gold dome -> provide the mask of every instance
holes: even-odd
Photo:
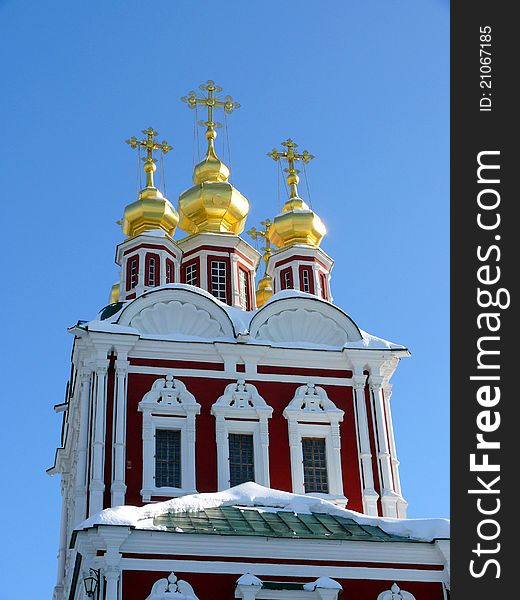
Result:
[[[157,188],[148,186],[141,191],[137,200],[125,208],[122,224],[124,234],[129,237],[133,237],[146,231],[162,229],[172,237],[179,222],[179,216],[177,212],[170,202],[165,198]]]
[[[146,177],[146,187],[141,190],[137,200],[125,208],[122,224],[123,233],[129,237],[133,237],[147,231],[162,229],[172,237],[179,222],[179,215],[172,205],[155,186],[153,175],[156,170],[156,160],[152,156],[153,151],[161,150],[164,155],[172,149],[165,140],[159,144],[152,139],[159,134],[150,127],[142,132],[148,137],[147,139],[140,141],[133,137],[126,141],[132,148],[141,147],[146,148],[147,156],[143,158]]]
[[[205,159],[195,166],[193,177],[194,186],[183,193],[179,198],[178,208],[180,217],[179,228],[191,234],[203,232],[228,233],[239,234],[243,231],[249,211],[249,202],[243,195],[228,182],[229,174],[229,169],[216,155],[213,142],[216,136],[216,132],[210,128],[206,133],[208,141],[208,149]]]
[[[299,197],[297,187],[299,182],[298,171],[294,166],[295,161],[302,161],[304,165],[315,157],[306,150],[300,154],[293,151],[298,146],[290,138],[281,144],[286,147],[285,151],[272,150],[268,155],[276,161],[284,159],[288,162],[288,168],[284,170],[288,173],[287,180],[289,187],[289,197],[282,209],[282,213],[276,216],[268,231],[269,240],[279,248],[287,247],[296,244],[303,244],[318,247],[326,233],[326,227],[317,214]]]
[[[120,284],[119,282],[114,284],[111,288],[109,299],[109,304],[113,304],[119,302],[120,288]]]
[[[256,303],[257,309],[261,307],[271,298],[273,294],[272,279],[269,275],[265,274],[259,281],[257,286],[256,295]]]
[[[318,247],[326,233],[326,227],[318,215],[300,198],[290,198],[285,204],[281,213],[274,218],[273,223],[269,231],[269,238],[272,243],[279,248],[290,246],[296,244],[303,244]]]

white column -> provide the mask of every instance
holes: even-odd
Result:
[[[229,449],[224,415],[216,415],[216,433],[217,455],[218,483],[218,489],[219,491],[227,489],[229,486]]]
[[[365,386],[366,376],[362,374],[353,375],[354,386],[355,406],[358,427],[359,441],[359,452],[361,471],[362,489],[363,509],[365,514],[373,516],[378,516],[377,501],[379,497],[375,490],[372,466],[372,457],[370,445],[370,439],[365,397]]]
[[[262,456],[261,465],[262,463],[262,475],[260,484],[270,488],[269,458],[269,444],[268,421],[266,416],[261,416],[259,422],[260,447]]]
[[[78,454],[76,468],[74,495],[75,496],[74,527],[84,520],[87,516],[86,512],[87,468],[88,434],[89,428],[89,415],[92,371],[89,367],[84,367],[79,370],[78,378],[80,387],[78,408],[80,415],[79,421],[78,444]]]
[[[303,472],[302,464],[303,462],[303,455],[297,420],[290,419],[288,423],[288,427],[290,450],[291,469],[292,481],[292,489],[293,493],[305,494]]]
[[[110,565],[105,568],[104,572],[104,576],[106,583],[105,600],[118,600],[119,596],[118,595],[119,582],[121,573],[121,569],[117,566]]]
[[[57,583],[54,589],[54,598],[57,600],[61,600],[63,596],[65,570],[66,554],[68,545],[67,541],[68,537],[67,533],[68,511],[67,476],[62,474],[61,484],[62,504],[61,508],[60,525],[59,548],[58,555]]]
[[[370,375],[369,383],[374,402],[375,415],[377,428],[378,456],[382,480],[383,490],[381,501],[382,502],[383,516],[397,517],[397,503],[398,497],[394,490],[391,463],[391,458],[387,434],[385,414],[384,413],[384,401],[382,391],[382,386],[383,378],[379,376]]]
[[[155,450],[154,443],[154,439],[155,431],[151,414],[151,408],[146,407],[141,411],[143,412],[142,427],[143,453],[143,486],[141,494],[144,501],[150,501],[155,487],[154,478],[154,454]]]
[[[196,461],[195,452],[196,430],[196,426],[195,421],[197,410],[200,410],[200,406],[196,405],[192,410],[187,408],[187,413],[186,434],[187,438],[186,451],[186,461],[187,469],[181,474],[186,480],[181,482],[183,489],[196,491]]]
[[[129,362],[126,357],[122,358],[118,357],[116,363],[116,380],[115,407],[115,420],[113,450],[113,479],[111,487],[111,500],[112,506],[119,506],[124,505],[126,489],[125,480],[126,440],[126,417],[127,395],[127,378]]]
[[[330,486],[329,493],[336,495],[343,495],[344,492],[343,487],[342,473],[341,458],[341,442],[339,426],[339,422],[334,420],[330,422],[332,449],[331,447],[332,463],[332,472],[334,475],[329,477]]]
[[[392,386],[388,383],[384,383],[383,386],[384,402],[385,406],[390,450],[394,484],[394,490],[400,496],[397,504],[398,516],[400,518],[406,518],[408,503],[403,499],[399,473],[399,465],[400,463],[397,456],[391,409],[391,405],[390,401],[392,393]]]
[[[106,426],[106,396],[108,360],[103,359],[98,361],[95,367],[96,381],[95,409],[94,422],[92,462],[92,478],[90,484],[90,499],[89,514],[91,515],[103,509],[104,475],[104,457]]]
[[[240,307],[239,277],[239,271],[238,267],[239,259],[235,254],[231,254],[230,266],[231,274],[230,272],[231,282],[231,297],[230,301],[233,306]]]

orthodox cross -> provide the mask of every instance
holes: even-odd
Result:
[[[268,219],[261,221],[262,228],[264,229],[258,230],[254,227],[247,231],[247,234],[251,236],[255,240],[262,237],[265,241],[265,246],[261,248],[264,253],[263,258],[267,267],[268,260],[272,253],[271,243],[269,237],[269,232],[272,222]]]
[[[295,161],[301,161],[304,165],[316,157],[305,150],[301,154],[294,151],[298,146],[290,137],[281,145],[288,149],[281,151],[274,149],[266,155],[277,161],[284,158],[287,162],[288,168],[284,169],[284,172],[288,173],[287,182],[290,187],[290,198],[298,197],[297,186],[299,179],[298,175],[299,170],[295,168]]]
[[[209,139],[215,139],[216,135],[214,129],[221,126],[221,124],[213,121],[213,109],[222,107],[226,113],[230,114],[235,109],[241,108],[239,102],[234,102],[232,97],[228,95],[222,100],[216,99],[215,94],[222,92],[222,87],[218,86],[212,80],[208,80],[205,84],[201,84],[198,89],[203,92],[207,92],[207,95],[202,94],[202,97],[197,97],[195,91],[190,91],[188,95],[181,98],[182,101],[186,103],[190,109],[194,109],[199,105],[204,105],[207,109],[207,121],[200,121],[199,124],[207,127],[206,137]],[[210,131],[213,135],[207,135]]]
[[[156,170],[155,164],[157,161],[153,156],[153,151],[161,150],[163,155],[173,149],[166,141],[159,143],[153,139],[159,134],[151,126],[149,128],[141,131],[148,137],[146,139],[140,140],[133,136],[125,142],[133,148],[146,148],[147,156],[141,159],[145,162],[144,169],[147,176],[146,187],[154,187],[153,174]]]

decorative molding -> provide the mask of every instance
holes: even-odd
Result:
[[[254,476],[255,482],[268,487],[270,483],[269,470],[269,445],[268,420],[272,415],[273,410],[259,394],[255,386],[240,379],[235,383],[227,385],[223,395],[212,405],[211,412],[216,418],[216,433],[218,476],[218,490],[228,489],[230,483],[229,454],[229,433],[235,433],[252,434],[254,451]]]
[[[146,600],[171,600],[173,597],[176,600],[198,600],[192,586],[187,582],[183,580],[178,580],[175,574],[172,572],[168,577],[160,579],[153,584],[151,591]]]
[[[416,600],[414,596],[409,592],[400,589],[398,585],[394,583],[389,590],[383,592],[378,595],[377,600]]]
[[[192,493],[196,493],[195,482],[195,419],[201,409],[195,398],[187,389],[184,383],[174,378],[172,374],[168,373],[165,378],[157,379],[138,405],[138,410],[143,413],[143,427],[142,431],[143,447],[143,486],[141,494],[144,501],[150,501],[152,496],[178,496]],[[181,434],[181,488],[162,487],[157,488],[155,484],[155,433],[157,429],[166,429],[179,430]]]
[[[121,313],[117,321],[119,325],[134,327],[143,334],[156,335],[172,335],[206,339],[235,338],[235,334],[232,321],[222,306],[206,292],[176,286],[181,284],[172,284],[167,287],[157,289],[147,292],[129,304]]]
[[[320,437],[325,439],[327,463],[328,486],[329,490],[328,494],[314,494],[345,505],[347,500],[344,495],[343,490],[341,459],[341,442],[339,428],[339,424],[343,419],[344,411],[338,408],[328,397],[325,390],[321,387],[310,384],[298,387],[292,400],[283,412],[283,416],[287,419],[288,425],[291,465],[292,488],[294,493],[305,494],[302,441],[302,437]]]
[[[314,581],[303,584],[303,589],[278,589],[274,593],[272,589],[263,589],[263,581],[250,573],[246,573],[237,580],[235,590],[235,598],[239,598],[243,600],[265,600],[272,599],[274,595],[278,600],[337,600],[339,594],[343,589],[341,585],[333,579],[326,577],[320,577]]]
[[[278,343],[304,343],[310,345],[337,347],[343,347],[347,342],[362,340],[360,331],[352,320],[338,308],[323,300],[305,297],[286,297],[268,303],[256,313],[250,324],[250,334],[253,339],[266,340]]]

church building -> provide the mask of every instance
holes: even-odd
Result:
[[[151,127],[127,143],[143,155],[146,184],[135,201],[126,206],[121,223],[124,236],[114,253],[121,277],[111,290],[110,301],[91,321],[79,321],[69,329],[73,337],[72,363],[65,401],[54,408],[63,416],[62,438],[49,474],[60,474],[62,499],[57,580],[53,600],[336,600],[341,594],[344,600],[445,600],[449,594],[449,529],[445,519],[406,519],[407,505],[401,489],[391,409],[391,377],[409,349],[366,333],[333,299],[332,270],[335,261],[320,247],[327,230],[322,220],[299,195],[299,167],[315,158],[289,139],[267,156],[285,166],[288,195],[280,213],[246,232],[249,200],[229,182],[230,170],[216,154],[217,109],[228,115],[240,106],[210,80],[182,99],[190,109],[205,111],[205,158],[194,167],[192,186],[180,195],[176,208],[154,184],[158,158],[172,149]]]

